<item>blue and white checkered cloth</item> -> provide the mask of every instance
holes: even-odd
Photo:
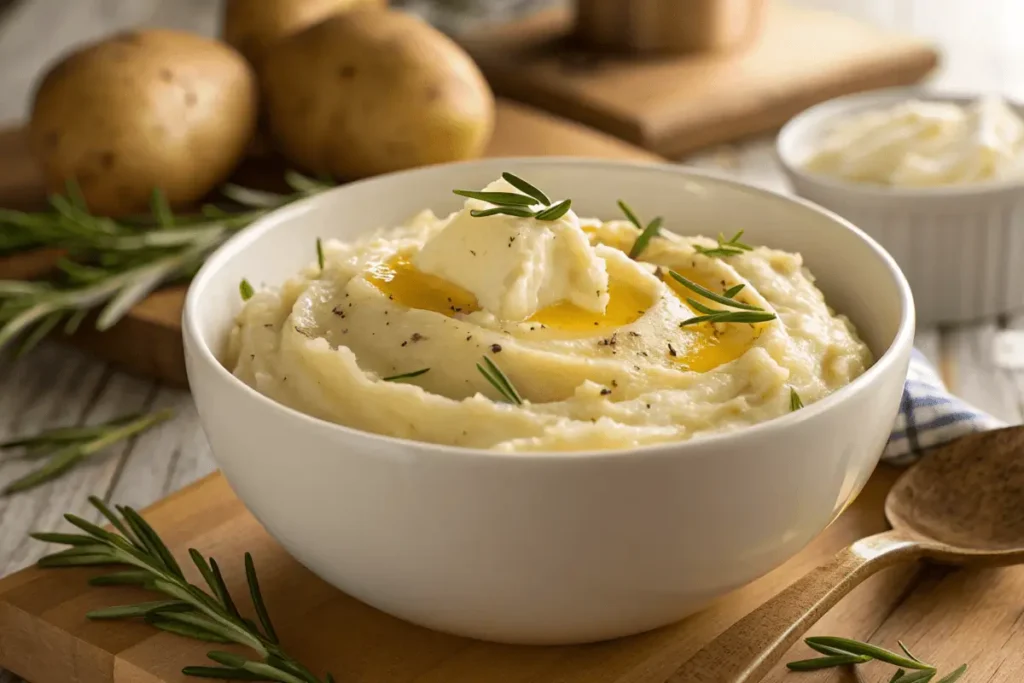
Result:
[[[890,439],[882,455],[883,461],[897,465],[910,464],[929,448],[940,445],[968,433],[995,429],[1007,426],[1004,422],[977,409],[949,393],[938,373],[921,353],[915,349],[912,353],[900,408]]]

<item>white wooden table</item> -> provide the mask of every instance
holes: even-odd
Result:
[[[94,518],[85,498],[92,495],[141,508],[215,469],[189,394],[121,373],[75,350],[52,342],[25,359],[0,358],[0,439],[58,424],[98,421],[129,412],[173,406],[177,417],[138,438],[93,458],[62,479],[27,493],[0,499],[0,576],[25,566],[40,556],[45,547],[26,538],[29,530],[58,528],[66,511]],[[945,49],[944,64],[934,83],[942,88],[988,89],[1024,99],[1024,41],[1014,41],[1024,30],[1024,2],[1017,0],[802,0],[803,4],[832,7],[884,25],[922,34],[935,40]],[[217,4],[206,0],[23,0],[0,24],[0,122],[24,118],[33,81],[44,65],[70,46],[131,25],[163,25],[213,34],[216,26]],[[1021,423],[1024,400],[1024,374],[995,367],[992,344],[999,329],[1024,327],[1024,316],[965,327],[920,330],[917,346],[938,365],[948,384],[963,397],[1008,422]],[[711,150],[683,162],[731,173],[742,180],[781,191],[786,186],[773,158],[770,137]],[[25,463],[0,459],[0,483],[28,470]],[[0,671],[0,683],[14,680]]]

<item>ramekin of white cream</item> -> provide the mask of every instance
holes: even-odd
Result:
[[[993,95],[967,96],[904,88],[872,91],[834,99],[806,110],[784,126],[777,139],[778,157],[796,193],[844,216],[880,242],[896,258],[912,287],[920,325],[960,322],[1024,310],[1024,108]]]

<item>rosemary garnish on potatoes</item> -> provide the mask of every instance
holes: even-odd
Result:
[[[814,671],[827,668],[856,665],[874,660],[900,667],[889,680],[889,683],[930,683],[937,674],[937,669],[912,654],[902,641],[897,641],[906,656],[860,641],[837,637],[811,637],[804,641],[812,649],[825,656],[811,659],[791,662],[786,665],[792,671]],[[959,667],[934,683],[956,683],[967,670],[967,663]]]
[[[635,241],[628,254],[630,258],[635,260],[646,248],[651,240],[658,235],[663,221],[661,216],[655,217],[645,228],[632,209],[622,200],[618,200],[618,206],[627,218],[640,232],[640,234]]]
[[[547,195],[528,182],[508,172],[504,172],[501,178],[523,193],[462,190],[453,190],[453,194],[494,204],[496,208],[469,211],[472,217],[486,217],[500,214],[524,218],[532,218],[543,221],[555,221],[565,215],[571,207],[571,200],[567,199],[552,205]],[[543,208],[534,211],[532,207],[542,204]]]
[[[213,650],[206,656],[219,666],[187,666],[182,671],[183,675],[212,679],[250,681],[276,681],[284,683],[335,683],[329,672],[323,680],[283,650],[262,595],[252,556],[247,552],[244,557],[244,567],[255,620],[242,615],[229,592],[217,562],[190,548],[189,555],[209,590],[189,582],[167,546],[152,527],[132,507],[115,506],[116,513],[94,495],[88,500],[114,528],[111,532],[70,513],[64,518],[84,533],[32,533],[36,540],[70,546],[65,550],[43,557],[38,564],[47,568],[116,565],[127,566],[124,570],[94,577],[89,583],[95,586],[116,586],[133,585],[164,595],[163,600],[99,609],[86,613],[88,618],[94,620],[139,619],[158,629],[197,640],[216,643],[234,643],[254,651],[260,659],[254,659],[235,653]]]
[[[316,239],[316,249],[318,264],[319,268],[321,272],[325,269],[325,259],[321,237]]]
[[[701,296],[720,304],[741,310],[721,310],[712,308],[701,303],[692,298],[687,298],[686,302],[701,315],[690,318],[680,323],[681,327],[707,322],[714,323],[754,323],[770,321],[776,319],[775,315],[766,311],[760,307],[740,302],[729,296],[718,294],[691,281],[674,271],[670,270],[669,274],[675,281]],[[725,293],[734,296],[743,288],[743,284],[730,289]]]
[[[243,278],[239,285],[239,292],[243,301],[247,301],[252,298],[255,292],[253,287],[247,279]]]
[[[391,382],[399,382],[421,376],[429,372],[430,368],[424,368],[414,371],[390,376],[382,378],[382,381]]]
[[[711,257],[725,257],[739,255],[746,251],[752,251],[753,247],[740,241],[744,231],[740,230],[728,240],[726,240],[724,234],[720,233],[717,240],[719,245],[714,248],[708,248],[697,245],[693,248],[700,254]]]
[[[790,411],[794,412],[804,407],[803,401],[800,396],[794,388],[790,386]]]
[[[522,406],[523,400],[521,396],[501,369],[495,364],[491,358],[485,355],[483,358],[484,365],[478,363],[476,367],[479,371],[498,392],[506,402]]]

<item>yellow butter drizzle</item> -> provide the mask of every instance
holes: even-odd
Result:
[[[365,278],[396,303],[410,308],[433,311],[451,317],[480,310],[479,304],[473,294],[445,280],[418,270],[407,257],[401,255],[373,265],[366,273]],[[650,295],[627,283],[614,279],[609,284],[609,303],[603,315],[588,311],[568,302],[561,302],[541,310],[525,321],[564,331],[596,335],[630,324],[643,315],[653,302]]]
[[[738,358],[750,348],[761,332],[762,324],[751,325],[745,324],[727,324],[716,327],[707,323],[680,328],[679,344],[674,344],[669,353],[669,359],[687,369],[696,372],[706,372]],[[662,271],[661,278],[685,305],[687,297],[713,308],[722,309],[722,305],[707,299],[686,288],[674,280],[666,271]],[[680,272],[684,277],[712,291],[718,290],[716,283],[691,272]],[[691,308],[691,311],[695,317],[702,314]]]
[[[366,271],[365,279],[398,304],[409,308],[433,311],[449,317],[479,311],[480,307],[474,295],[453,283],[418,270],[407,256],[399,255],[375,264]],[[562,302],[539,311],[525,322],[584,336],[602,336],[638,320],[654,302],[648,293],[621,280],[612,277],[609,286],[609,303],[604,314],[596,314],[568,302]],[[704,324],[680,329],[677,337],[667,340],[666,353],[671,361],[690,371],[706,372],[741,356],[760,334],[761,325],[725,325],[720,333],[711,325]],[[684,288],[669,277],[666,271],[661,278],[683,302],[689,296],[713,307],[717,305]],[[714,284],[692,273],[684,273],[686,277],[710,289],[715,289]]]

